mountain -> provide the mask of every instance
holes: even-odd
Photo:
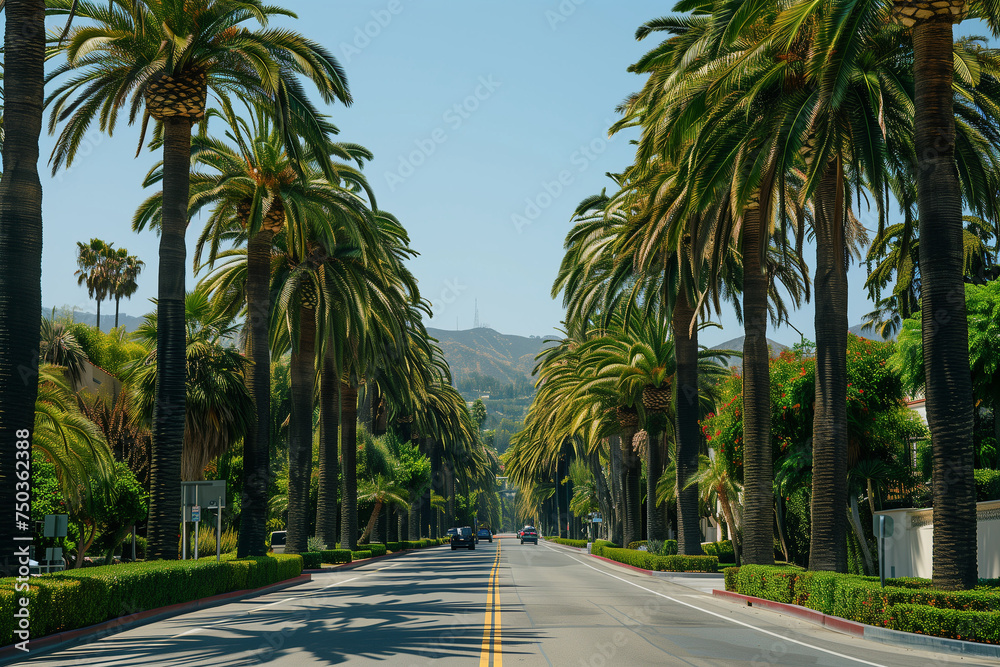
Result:
[[[711,350],[729,350],[742,352],[744,347],[745,336],[740,336],[712,347]],[[789,347],[770,339],[766,339],[772,356],[776,356],[785,350],[789,349]],[[742,368],[742,358],[734,356],[725,358],[724,363],[727,366],[734,366],[738,368]]]
[[[469,330],[453,331],[427,328],[429,335],[435,338],[451,368],[456,385],[461,379],[477,374],[492,377],[505,383],[520,384],[530,379],[535,363],[535,356],[544,348],[546,339],[502,334],[492,329],[482,327]]]
[[[74,322],[80,322],[94,327],[96,320],[96,314],[72,309],[65,307],[58,308],[43,308],[42,312],[45,317],[52,318],[54,311],[56,319],[64,319]],[[106,302],[102,304],[101,323],[101,329],[107,333],[114,325],[114,301],[110,305]],[[127,332],[135,331],[144,321],[142,317],[135,317],[119,312],[119,326],[124,326]]]

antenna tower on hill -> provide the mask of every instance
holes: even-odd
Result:
[[[475,304],[475,308],[474,323],[473,328],[478,329],[481,325],[479,316],[478,305],[478,301],[476,298]]]

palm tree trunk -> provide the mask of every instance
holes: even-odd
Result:
[[[115,321],[114,328],[118,329],[119,323],[120,301],[120,297],[116,295],[115,300]]]
[[[768,295],[768,279],[761,264],[762,245],[765,241],[759,207],[751,204],[745,211],[742,250],[744,269],[743,313],[745,329],[743,397],[744,423],[744,467],[745,491],[744,556],[747,564],[773,564],[773,522],[772,455],[770,437],[770,395],[769,354],[767,341]]]
[[[650,430],[647,423],[647,501],[646,505],[647,515],[647,539],[664,541],[668,539],[667,524],[664,509],[656,504],[656,486],[663,472],[664,466],[664,456],[662,443],[665,439],[665,433],[661,431],[655,434],[656,428]]]
[[[920,161],[917,167],[917,195],[920,226],[920,260],[923,355],[925,362],[927,420],[933,443],[933,582],[940,589],[972,589],[977,583],[977,537],[972,429],[974,423],[963,272],[962,201],[955,159],[955,133],[953,103],[953,31],[950,19],[919,22],[913,29],[915,96],[915,149]]]
[[[250,238],[247,250],[247,279],[246,288],[247,310],[247,356],[251,362],[246,377],[246,385],[255,405],[256,421],[244,439],[243,496],[237,552],[240,558],[265,555],[265,547],[268,491],[270,480],[270,449],[269,445],[271,375],[270,371],[269,328],[271,305],[269,289],[271,267],[270,262],[273,233],[262,228]]]
[[[377,520],[379,519],[381,510],[383,504],[381,500],[376,500],[374,508],[369,518],[368,522],[359,542],[363,544],[367,543],[367,539],[372,533],[375,528]]]
[[[186,371],[185,285],[186,263],[185,231],[188,219],[189,181],[192,121],[186,118],[167,118],[163,120],[164,134],[163,159],[163,198],[159,258],[157,310],[157,372],[151,459],[151,484],[149,518],[147,530],[149,559],[176,559],[178,554],[177,533],[180,504],[181,461],[185,423]]]
[[[864,562],[865,571],[864,575],[875,575],[875,566],[866,539],[860,519],[857,500],[856,496],[852,496],[850,500],[849,521],[861,548]]]
[[[677,299],[672,315],[672,325],[675,343],[676,373],[675,389],[676,401],[676,456],[678,539],[678,554],[683,555],[702,555],[699,519],[699,490],[697,486],[687,486],[687,480],[698,472],[700,441],[699,423],[698,332],[691,329],[696,314],[685,294],[680,294]]]
[[[288,461],[289,467],[288,504],[288,517],[286,551],[290,553],[302,553],[308,550],[309,525],[308,518],[310,487],[312,468],[313,416],[316,349],[316,310],[303,305],[300,309],[298,333],[298,345],[293,347],[290,364],[291,412],[289,426]]]
[[[733,545],[736,565],[739,566],[741,562],[741,553],[738,529],[732,507],[727,494],[724,488],[717,488],[716,492],[726,521],[730,539]]]
[[[45,37],[44,0],[8,0],[6,4],[5,45],[5,98],[4,121],[6,136],[3,146],[3,175],[0,181],[0,344],[0,436],[0,495],[4,509],[0,527],[0,543],[6,546],[0,560],[0,575],[13,577],[18,565],[12,548],[14,536],[31,536],[30,526],[15,531],[15,463],[19,442],[31,442],[37,393],[41,311],[42,191],[37,166],[39,155],[38,143],[42,125]]]
[[[324,357],[320,383],[320,432],[318,496],[316,524],[316,535],[319,541],[331,548],[336,544],[337,498],[338,474],[339,402],[338,397],[339,383],[332,353],[329,347]]]
[[[342,409],[341,432],[342,480],[341,489],[341,548],[355,550],[357,546],[357,528],[358,524],[357,503],[357,387],[347,383],[341,383],[341,403]]]
[[[623,429],[621,441],[624,475],[623,487],[624,501],[623,547],[633,542],[641,540],[642,529],[641,524],[641,462],[634,450],[632,444],[635,433],[635,429]]]
[[[839,158],[830,162],[821,179],[816,197],[814,230],[816,235],[815,311],[816,357],[815,407],[813,427],[813,461],[809,569],[847,573],[847,518],[844,509],[847,505],[847,464],[848,444],[846,398],[847,373],[846,358],[848,319],[848,303],[847,262],[844,226],[842,163]]]
[[[98,298],[96,301],[96,327],[99,332],[101,329],[101,305],[102,299]]]

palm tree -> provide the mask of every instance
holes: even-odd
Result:
[[[15,523],[15,470],[16,444],[32,427],[38,384],[35,368],[25,366],[25,360],[37,360],[39,352],[38,326],[41,316],[42,194],[38,170],[39,145],[44,97],[44,63],[46,44],[44,18],[45,0],[7,0],[5,4],[4,77],[5,97],[4,120],[5,139],[3,143],[3,176],[0,180],[0,324],[0,439],[0,452],[5,463],[0,468],[0,498],[5,509],[0,526],[0,541],[11,544]],[[16,559],[6,554],[0,560],[0,566],[5,576],[15,576]]]
[[[250,363],[233,347],[226,345],[225,341],[235,336],[236,330],[228,314],[216,310],[203,289],[188,293],[185,301],[186,343],[186,389],[184,446],[181,459],[181,474],[184,481],[203,480],[206,466],[225,452],[243,437],[254,420],[253,406],[243,380]],[[146,315],[143,324],[131,335],[151,351],[133,367],[127,378],[131,387],[134,412],[141,417],[144,425],[150,424],[153,418],[158,361],[156,343],[158,332],[158,318],[155,312]]]
[[[96,321],[96,328],[100,330],[101,302],[108,297],[113,286],[112,279],[112,265],[111,258],[114,252],[113,245],[93,237],[88,244],[77,242],[78,252],[77,263],[79,268],[75,273],[78,280],[78,285],[86,285],[90,297],[96,299],[97,306]]]
[[[918,215],[920,220],[921,310],[934,316],[923,318],[925,354],[927,420],[933,442],[933,505],[935,509],[933,579],[936,587],[947,589],[971,589],[978,581],[977,553],[968,546],[977,542],[976,496],[974,479],[973,402],[968,346],[968,329],[964,299],[953,297],[963,293],[962,192],[956,161],[956,137],[953,101],[954,56],[953,49],[953,23],[960,21],[969,8],[981,8],[995,35],[1000,33],[1000,13],[994,3],[953,0],[943,4],[894,0],[894,17],[912,31],[914,50],[915,116],[914,148],[920,162],[915,165]]]
[[[740,541],[739,534],[740,522],[738,510],[741,487],[730,475],[724,458],[713,452],[709,456],[700,455],[698,472],[687,479],[685,485],[699,490],[700,496],[712,506],[717,499],[727,525],[727,531],[733,544],[737,564],[740,564]]]
[[[65,367],[70,384],[77,387],[85,371],[85,363],[89,360],[86,352],[77,340],[73,333],[67,330],[65,324],[53,321],[43,317],[41,323],[40,342],[40,359],[42,363]]]
[[[409,504],[407,491],[390,479],[378,473],[373,479],[364,481],[358,491],[358,500],[364,502],[373,502],[374,506],[368,522],[360,540],[364,544],[372,533],[377,521],[384,506],[398,506],[405,507]]]
[[[130,255],[124,247],[113,250],[109,260],[110,264],[110,281],[109,294],[115,301],[115,328],[119,327],[119,312],[120,302],[122,298],[130,299],[138,289],[137,278],[146,264],[136,256]]]
[[[53,155],[53,169],[70,164],[91,122],[98,117],[102,131],[112,132],[120,109],[130,103],[130,123],[144,107],[143,126],[154,118],[163,146],[163,212],[160,226],[158,370],[149,528],[151,558],[174,557],[174,529],[180,497],[179,480],[184,421],[184,235],[188,220],[192,125],[205,117],[208,90],[238,94],[272,109],[288,150],[298,153],[298,141],[292,133],[297,126],[313,128],[308,137],[318,156],[327,155],[320,147],[329,129],[303,94],[297,75],[313,80],[325,102],[351,100],[340,65],[323,47],[287,30],[248,30],[241,25],[255,20],[263,29],[272,16],[295,17],[287,10],[261,4],[260,0],[203,0],[194,4],[180,0],[149,0],[140,4],[127,0],[112,0],[111,12],[100,3],[57,0],[50,4],[57,15],[75,11],[94,25],[70,30],[64,49],[67,62],[50,73],[49,80],[72,73],[50,96],[52,126],[66,120]],[[241,555],[263,553],[263,522],[242,537]],[[266,480],[254,478],[246,490],[262,498]],[[249,464],[255,465],[259,447],[251,440]]]

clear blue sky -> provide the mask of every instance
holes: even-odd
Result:
[[[502,332],[523,335],[550,335],[563,317],[561,304],[549,296],[572,210],[581,199],[610,185],[605,173],[620,171],[632,157],[628,136],[606,137],[616,106],[643,81],[625,69],[654,42],[636,43],[633,32],[642,22],[667,12],[671,3],[642,0],[614,4],[589,0],[483,2],[392,0],[288,0],[284,3],[300,15],[291,25],[331,49],[345,67],[356,104],[329,110],[345,141],[359,142],[373,150],[376,159],[366,168],[380,207],[397,215],[410,232],[413,247],[422,254],[412,264],[423,294],[435,304],[430,327],[471,329],[477,299],[481,321]],[[72,169],[43,180],[45,229],[43,265],[43,303],[47,306],[73,306],[93,312],[94,304],[74,279],[76,242],[95,236],[128,248],[148,263],[137,294],[122,311],[137,316],[152,308],[147,300],[156,294],[156,236],[132,233],[129,223],[135,208],[150,193],[140,190],[141,179],[155,160],[147,151],[135,159],[139,129],[122,125],[112,138],[94,132]],[[863,291],[863,267],[851,270],[850,322],[854,325],[870,307]],[[701,341],[711,345],[743,334],[731,314],[722,317],[725,329],[704,331]],[[808,305],[793,316],[793,324],[811,337],[813,309]],[[780,342],[795,342],[799,335],[786,327],[769,335]],[[189,256],[197,233],[197,220],[188,231]],[[43,138],[43,157],[51,150],[51,137]]]

